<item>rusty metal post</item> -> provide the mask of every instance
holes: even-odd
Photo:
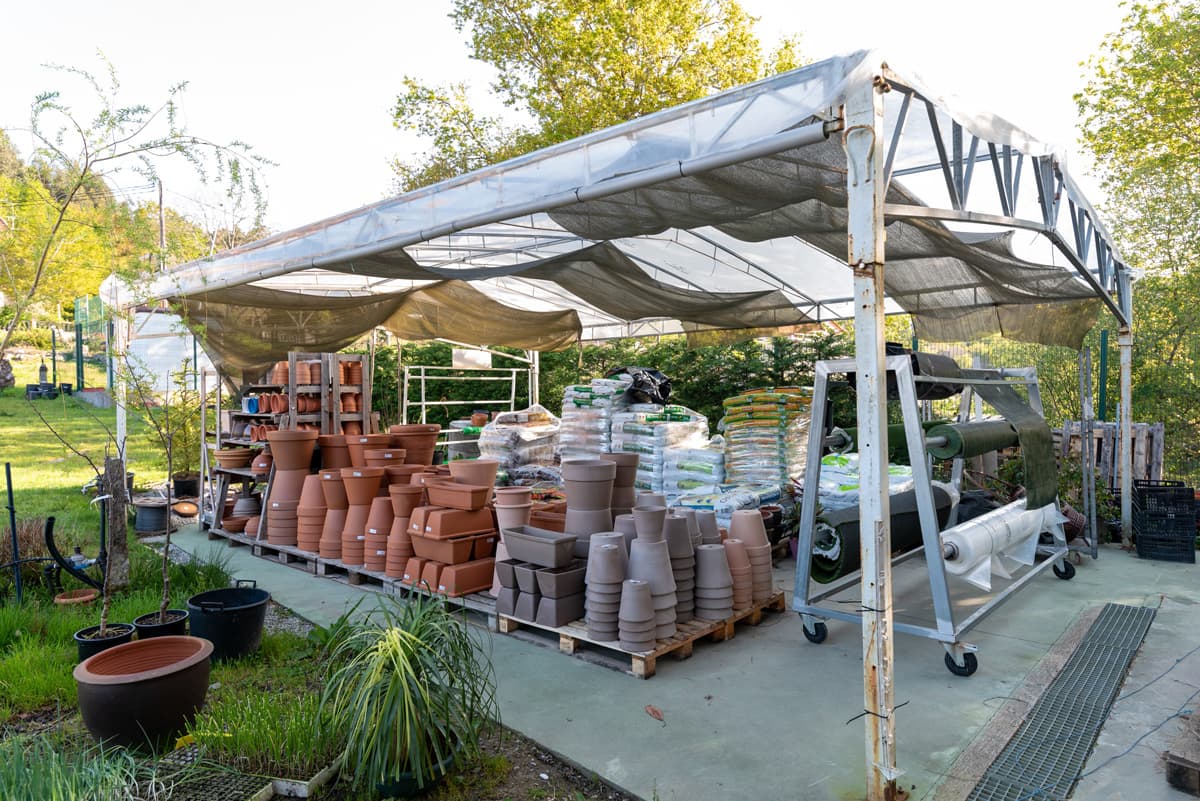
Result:
[[[1118,331],[1120,385],[1120,441],[1119,452],[1120,466],[1122,543],[1127,546],[1132,543],[1132,511],[1133,471],[1131,422],[1132,418],[1131,407],[1132,329],[1124,325]]]
[[[895,798],[897,778],[894,709],[890,523],[887,462],[886,387],[883,274],[885,255],[884,202],[887,188],[884,184],[883,81],[879,79],[852,87],[846,98],[844,147],[847,155],[848,221],[848,263],[854,275],[857,410],[859,434],[862,628],[868,801],[890,801]]]

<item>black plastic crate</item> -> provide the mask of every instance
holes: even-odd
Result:
[[[1192,520],[1194,526],[1195,514],[1195,499],[1193,489],[1175,481],[1135,481],[1134,505],[1135,511],[1155,516],[1170,517],[1183,517]]]
[[[1141,558],[1156,560],[1192,563],[1196,563],[1196,529],[1194,519],[1181,517],[1166,517],[1137,513],[1134,517],[1134,530],[1137,554]]]

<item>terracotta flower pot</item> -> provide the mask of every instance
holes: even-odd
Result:
[[[731,520],[729,534],[730,538],[741,539],[748,547],[763,546],[770,546],[761,514],[758,509],[734,510]]]
[[[318,438],[322,467],[324,469],[338,468],[351,466],[345,435],[320,435]]]
[[[384,469],[379,467],[358,467],[342,468],[341,475],[349,505],[369,505],[372,499],[376,497],[384,475]]]
[[[530,487],[503,487],[495,489],[495,505],[497,508],[505,506],[515,506],[519,507],[531,502],[531,493],[532,491]]]
[[[365,528],[368,535],[387,536],[390,532],[394,517],[391,499],[377,497],[372,500]]]
[[[294,501],[298,500],[303,489],[305,481],[309,474],[307,468],[291,470],[277,468],[271,483],[269,501]]]
[[[86,727],[98,740],[125,746],[159,745],[176,736],[192,719],[203,703],[207,692],[213,643],[197,637],[166,636],[132,642],[114,647],[93,656],[76,666],[74,676],[77,683],[79,707]]]
[[[522,505],[495,506],[494,510],[497,522],[497,527],[501,530],[529,525],[533,502],[528,502]]]
[[[407,484],[393,484],[388,487],[389,497],[391,501],[394,517],[410,518],[413,508],[423,505],[424,487]]]
[[[667,512],[666,506],[661,505],[635,506],[632,511],[638,539],[649,541],[658,541],[663,539],[663,527]]]
[[[357,436],[362,434],[362,424],[358,421],[342,421],[342,431],[345,436]]]
[[[389,439],[387,435],[379,434],[362,434],[355,436],[348,436],[346,440],[352,466],[366,466],[365,453],[366,449],[375,449],[387,447]]]
[[[258,475],[264,475],[269,474],[272,465],[273,459],[270,453],[262,451],[254,458],[251,464],[251,468],[252,472]]]
[[[344,509],[349,505],[345,490],[344,482],[341,475],[341,469],[327,469],[320,472],[321,485],[326,507],[331,510],[338,509]]]
[[[267,431],[266,438],[270,446],[276,470],[308,470],[318,435],[317,431],[277,431]]]
[[[100,595],[97,589],[88,587],[64,592],[57,594],[54,598],[55,604],[64,606],[75,605],[85,605],[90,603],[95,600]]]
[[[364,458],[367,466],[371,466],[386,467],[392,465],[404,464],[405,454],[405,449],[385,448],[364,449]]]
[[[320,474],[310,474],[305,476],[298,502],[297,509],[306,509],[327,508],[321,484]]]
[[[450,474],[457,482],[474,485],[484,485],[491,489],[494,485],[499,462],[492,459],[461,459],[449,463]]]

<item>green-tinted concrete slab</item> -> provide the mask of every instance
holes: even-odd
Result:
[[[736,800],[795,799],[838,800],[861,797],[864,780],[864,740],[862,714],[861,640],[857,624],[829,622],[829,639],[820,646],[806,642],[797,614],[768,615],[760,628],[741,626],[731,642],[698,644],[690,660],[659,659],[657,676],[645,681],[557,651],[557,639],[536,644],[504,634],[490,636],[504,723],[598,775],[643,798]],[[929,798],[958,756],[1082,612],[1108,601],[1157,604],[1162,593],[1183,604],[1200,600],[1200,574],[1194,566],[1144,562],[1112,547],[1097,561],[1086,560],[1072,582],[1060,581],[1047,570],[966,637],[979,647],[979,672],[967,680],[948,673],[940,644],[902,634],[896,641],[896,700],[904,705],[896,714],[901,784],[917,798]],[[328,623],[364,591],[256,557],[243,548],[232,550],[236,575],[255,578],[281,603],[314,622]],[[896,568],[897,618],[930,621],[929,594],[923,562],[917,558]],[[967,604],[981,602],[981,592],[955,581],[955,596]],[[177,535],[181,547],[212,547],[203,534]],[[792,587],[789,568],[776,572],[778,586]],[[646,713],[647,704],[662,710],[664,723]]]

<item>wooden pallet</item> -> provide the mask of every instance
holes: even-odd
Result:
[[[560,627],[549,627],[504,615],[497,615],[498,630],[502,633],[511,634],[523,626],[557,634],[559,638],[559,651],[574,656],[583,644],[590,645],[623,655],[630,660],[630,668],[627,672],[636,677],[646,679],[655,675],[658,657],[669,656],[680,661],[691,657],[696,642],[705,639],[716,642],[732,639],[736,633],[736,625],[742,622],[756,627],[761,621],[765,611],[786,612],[785,594],[779,590],[770,599],[756,604],[723,620],[715,621],[693,620],[678,626],[676,636],[660,641],[652,651],[644,652],[627,651],[612,641],[598,641],[588,635],[586,626],[581,619]]]
[[[372,585],[394,592],[399,585],[399,580],[389,577],[382,571],[371,571],[360,565],[348,565],[338,560],[322,558],[317,558],[316,575],[334,578],[344,578],[351,586]]]
[[[316,553],[305,551],[293,546],[274,544],[264,541],[254,541],[251,547],[253,555],[276,560],[285,565],[299,569],[307,573],[316,574],[319,560]]]

